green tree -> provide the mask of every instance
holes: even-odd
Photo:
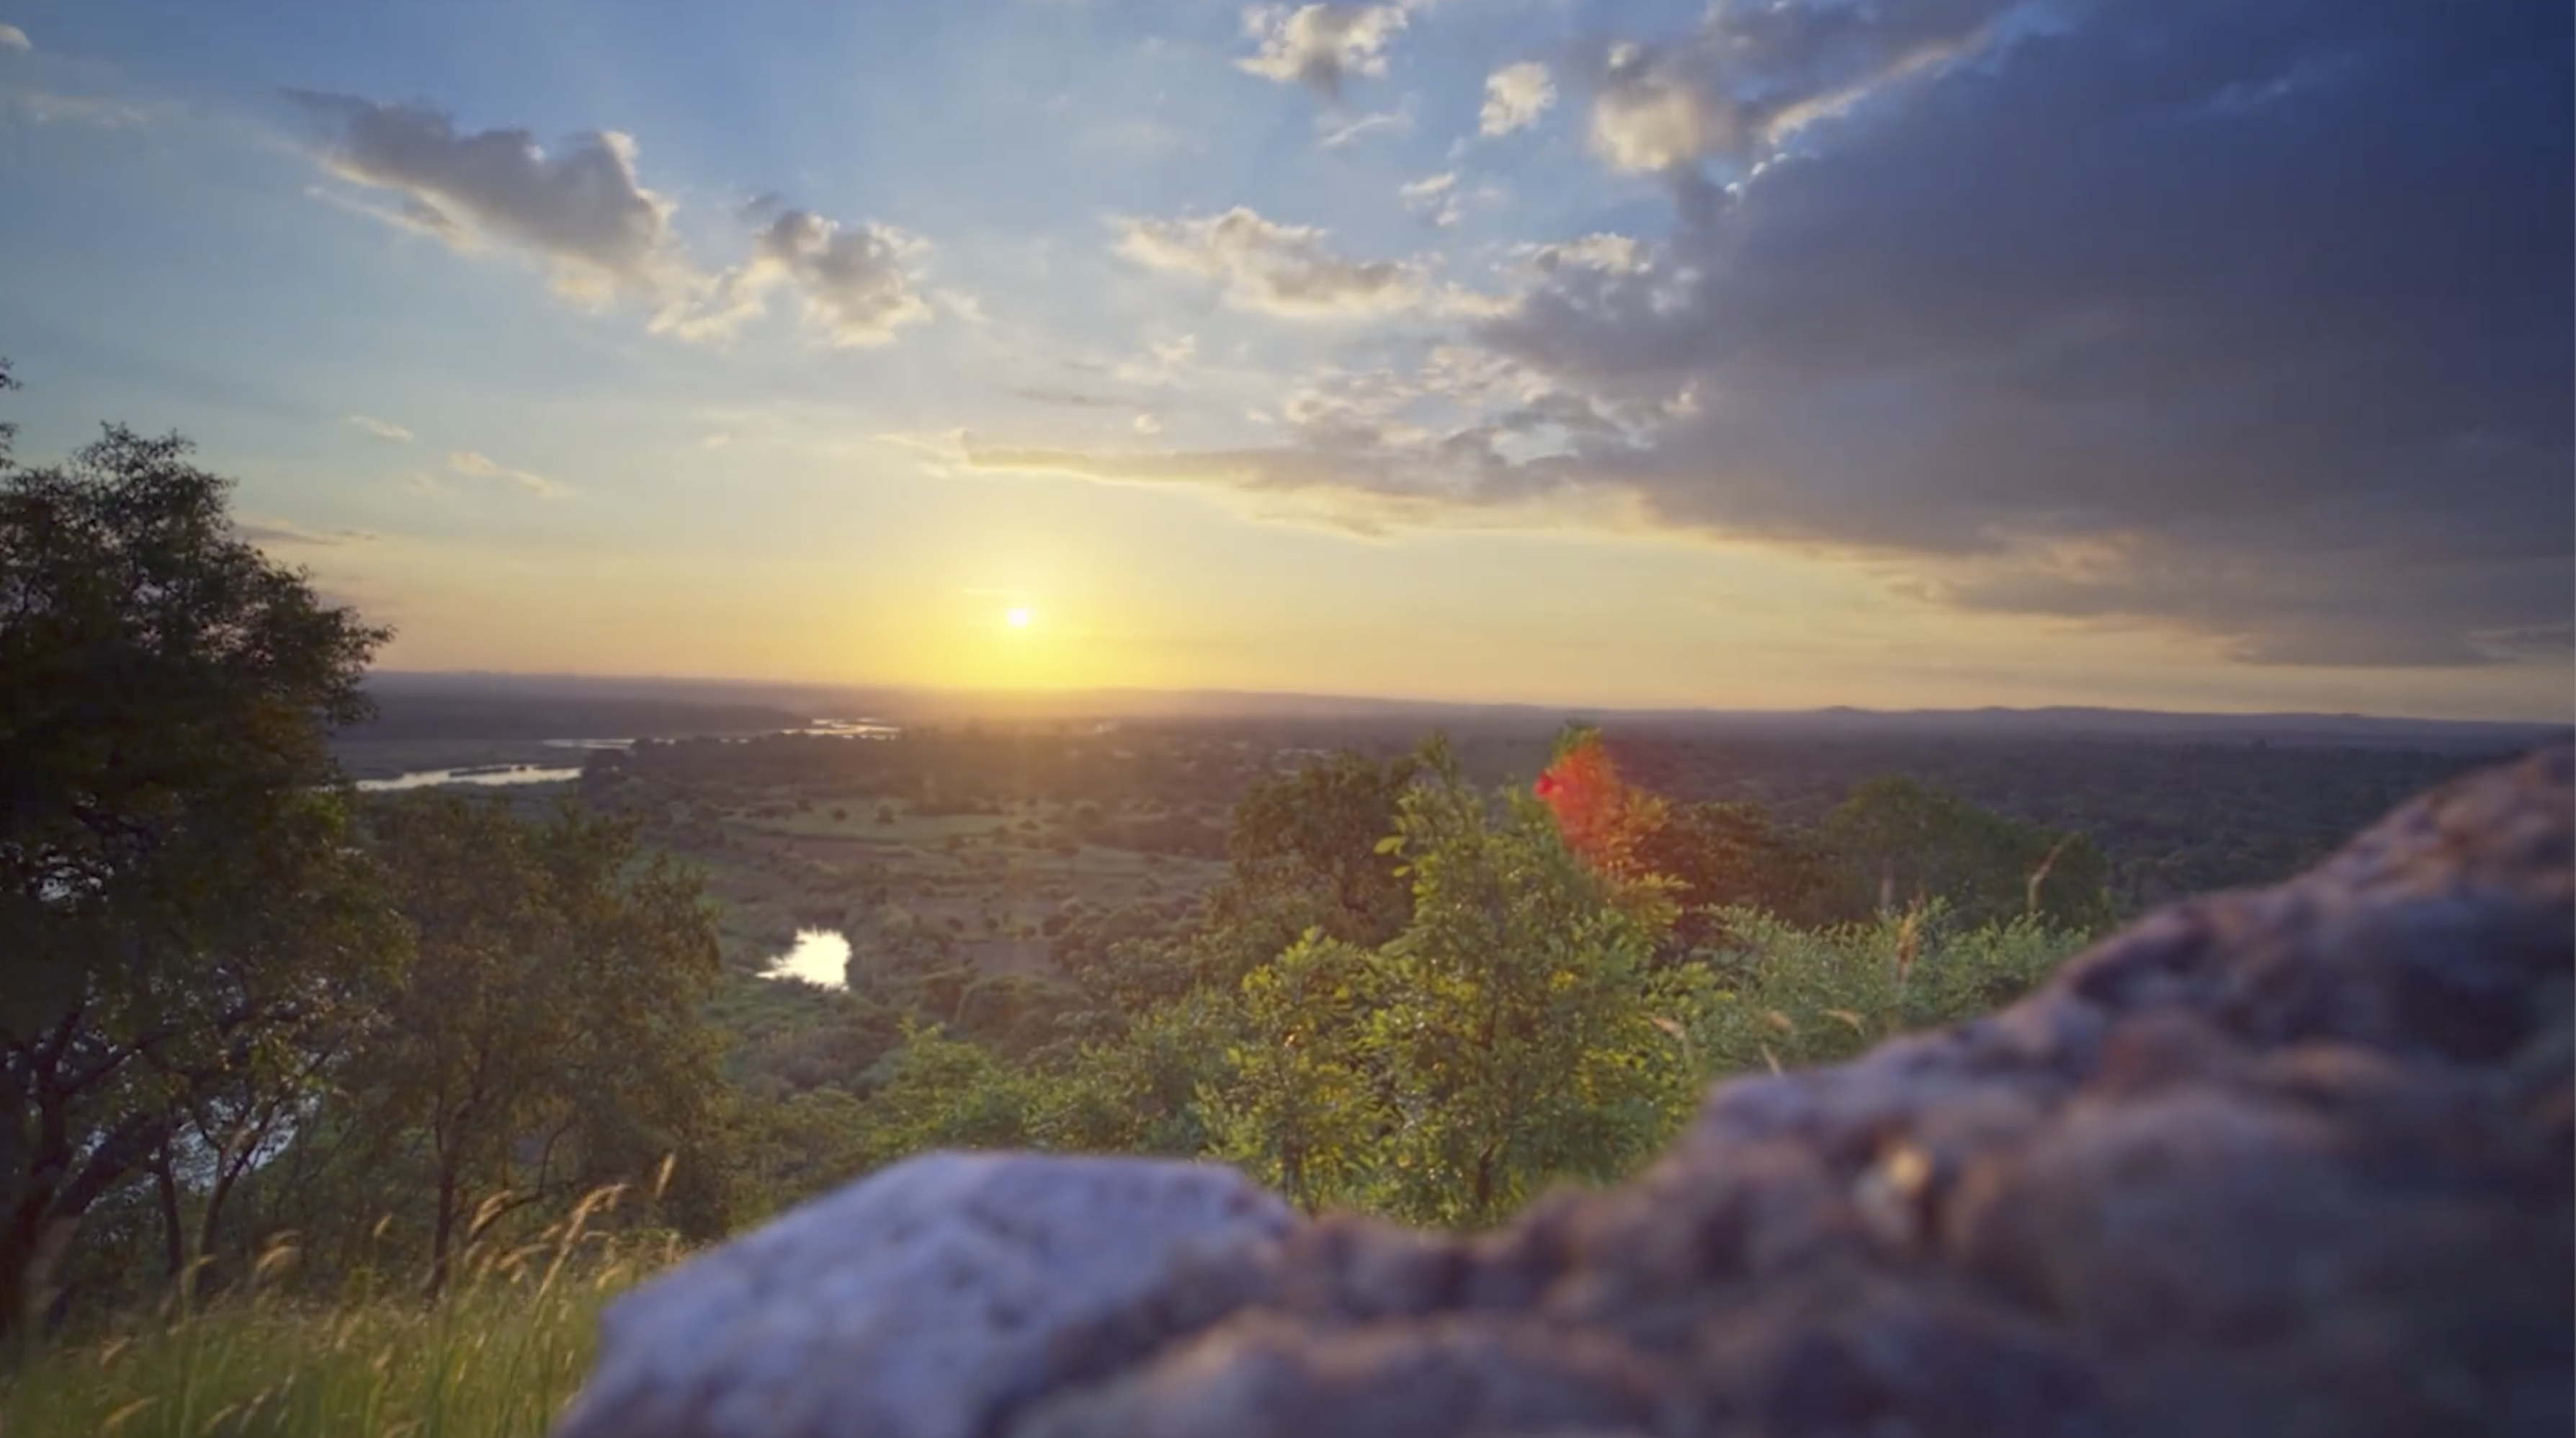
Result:
[[[1974,926],[2028,914],[2065,928],[2093,934],[2107,928],[2112,917],[2106,860],[2087,837],[2055,832],[1996,814],[1911,779],[1891,776],[1863,783],[1825,819],[1827,841],[1847,859],[1851,884],[1884,911],[1935,898],[1945,900],[1959,919]]]
[[[915,1153],[944,1148],[1016,1148],[1030,1143],[1040,1102],[1040,1079],[1032,1071],[1011,1065],[978,1044],[950,1037],[936,1025],[906,1022],[904,1043],[880,1062],[878,1082],[864,1100],[869,1132],[862,1150],[870,1167],[891,1162]]]
[[[399,905],[416,932],[416,959],[346,1081],[360,1106],[358,1127],[417,1156],[428,1176],[430,1288],[443,1286],[455,1253],[480,1227],[522,1207],[558,1212],[598,1185],[640,1179],[676,1154],[678,1226],[705,1234],[723,1226],[723,1169],[714,1123],[721,1084],[716,1048],[700,1017],[721,972],[715,935],[696,877],[639,850],[634,821],[596,816],[568,803],[542,823],[514,818],[506,801],[430,791],[385,801],[371,817]]]
[[[1666,1140],[1689,1111],[1701,1079],[1684,1040],[1705,1009],[1705,975],[1694,969],[1657,969],[1652,958],[1674,917],[1664,886],[1647,875],[1622,883],[1597,871],[1567,845],[1548,807],[1535,795],[1513,792],[1498,818],[1440,749],[1433,751],[1430,778],[1407,792],[1397,829],[1414,887],[1414,922],[1383,951],[1392,1001],[1374,1017],[1400,1110],[1391,1143],[1387,1207],[1407,1219],[1475,1228],[1500,1220],[1557,1179],[1609,1181],[1625,1174]]]
[[[1308,928],[1365,947],[1383,943],[1401,931],[1410,914],[1411,894],[1398,865],[1379,844],[1394,828],[1398,804],[1422,766],[1417,755],[1381,762],[1347,751],[1289,773],[1258,780],[1235,807],[1227,840],[1230,875],[1217,900],[1222,923],[1256,922],[1281,938],[1265,950],[1271,954]]]
[[[1411,920],[1399,935],[1371,951],[1313,934],[1242,980],[1244,1039],[1230,1050],[1230,1076],[1204,1099],[1222,1153],[1313,1207],[1342,1203],[1378,1208],[1411,1221],[1473,1227],[1496,1222],[1557,1179],[1608,1180],[1626,1172],[1663,1142],[1687,1113],[1699,1083],[1688,1035],[1704,1022],[1708,984],[1702,970],[1655,967],[1651,957],[1674,915],[1663,885],[1650,877],[1613,878],[1570,849],[1549,807],[1535,794],[1511,793],[1497,806],[1463,779],[1445,747],[1434,743],[1401,800],[1386,849],[1411,887]]]
[[[1245,976],[1241,984],[1242,1019],[1249,1038],[1225,1049],[1231,1076],[1210,1107],[1215,1151],[1310,1214],[1334,1203],[1366,1202],[1382,1182],[1386,1140],[1393,1116],[1384,1042],[1370,1021],[1388,1000],[1381,955],[1312,930],[1303,940]]]
[[[1674,899],[1683,907],[1672,945],[1683,953],[1718,941],[1724,936],[1717,915],[1727,908],[1757,908],[1803,928],[1847,922],[1863,917],[1869,909],[1856,901],[1842,863],[1818,835],[1778,823],[1762,806],[1748,803],[1703,803],[1675,806],[1667,821],[1647,837],[1640,852],[1644,868],[1675,881]]]
[[[312,1047],[343,1029],[401,962],[402,940],[352,832],[346,792],[325,744],[329,730],[368,712],[358,687],[367,658],[388,633],[317,597],[304,573],[273,564],[236,532],[226,511],[230,482],[189,463],[187,442],[116,427],[59,466],[0,465],[0,966],[0,1330],[23,1320],[48,1255],[60,1256],[90,1207],[169,1150],[191,1111],[302,1072]]]

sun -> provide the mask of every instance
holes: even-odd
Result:
[[[1012,629],[1027,629],[1033,621],[1033,612],[1025,606],[1015,606],[1006,610],[1003,616],[1006,624]]]

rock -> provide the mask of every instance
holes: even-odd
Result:
[[[2417,799],[2290,884],[2173,905],[2103,942],[2010,1010],[1828,1069],[1724,1083],[1665,1158],[1618,1190],[1553,1195],[1489,1235],[1422,1234],[1349,1215],[1296,1224],[1232,1187],[1177,1211],[1216,1214],[1198,1258],[1171,1258],[1172,1220],[1144,1204],[1043,1200],[1079,1161],[1014,1159],[1015,1184],[887,1175],[725,1250],[613,1312],[606,1359],[567,1434],[973,1434],[995,1438],[1136,1438],[1188,1434],[1534,1438],[1614,1435],[2337,1438],[2433,1434],[2564,1435],[2576,1426],[2576,752],[2560,745]],[[970,1193],[983,1217],[935,1230],[933,1214]],[[1015,1329],[995,1322],[993,1292],[1042,1315]],[[939,1244],[898,1248],[903,1215]],[[1169,1166],[1108,1164],[1092,1171],[1167,1174]],[[1051,1242],[1000,1240],[1042,1226]]]
[[[1265,1278],[1261,1252],[1289,1226],[1287,1207],[1228,1168],[1213,1165],[1102,1158],[932,1154],[877,1173],[668,1272],[611,1305],[601,1324],[602,1355],[591,1381],[556,1431],[562,1438],[971,1438],[994,1431],[1018,1403],[1054,1387],[1106,1372],[1239,1306]]]

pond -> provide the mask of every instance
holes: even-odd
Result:
[[[808,929],[798,932],[792,949],[774,959],[764,977],[798,979],[827,988],[840,989],[846,987],[846,968],[851,952],[849,941],[838,930]]]

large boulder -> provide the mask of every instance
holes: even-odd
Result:
[[[787,1286],[669,1278],[612,1312],[601,1371],[567,1433],[656,1435],[972,1433],[1004,1438],[1755,1435],[2197,1435],[2201,1438],[2566,1433],[2576,1422],[2576,751],[2561,745],[2419,798],[2291,884],[2173,905],[2096,947],[2019,1005],[1949,1031],[1892,1042],[1848,1066],[1723,1084],[1672,1152],[1621,1189],[1553,1197],[1493,1234],[1458,1238],[1343,1216],[1295,1225],[1238,1191],[1195,1229],[1164,1207],[1097,1205],[1078,1244],[937,1247],[861,1222],[875,1192],[962,1160],[918,1160],[800,1215],[794,1246],[761,1232],[700,1262],[714,1272],[761,1245],[843,1278]],[[1057,1175],[1164,1172],[1168,1165],[1020,1157],[1018,1187],[983,1197],[990,1226],[1036,1223]],[[1029,1295],[1017,1339],[960,1317],[959,1295],[990,1285]],[[1142,1272],[1117,1282],[1092,1252],[1142,1255]]]
[[[1287,1207],[1228,1168],[1204,1164],[1010,1155],[931,1154],[885,1170],[681,1265],[614,1303],[602,1320],[602,1355],[591,1380],[557,1430],[560,1438],[838,1438],[979,1438],[1033,1396],[1128,1365],[1240,1304],[1264,1275],[1247,1257],[1289,1227]]]

